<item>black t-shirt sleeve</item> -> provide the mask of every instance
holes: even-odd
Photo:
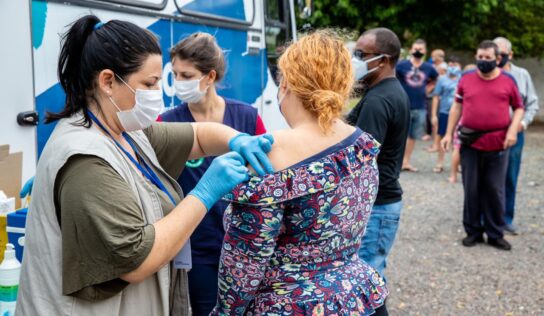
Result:
[[[377,141],[383,144],[386,136],[389,122],[388,105],[387,101],[383,98],[378,96],[369,96],[362,100],[363,104],[357,120],[357,126],[374,137]]]

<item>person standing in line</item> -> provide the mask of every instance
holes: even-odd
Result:
[[[379,172],[379,187],[376,201],[373,207],[364,237],[359,252],[359,256],[376,269],[383,276],[387,257],[393,245],[398,228],[402,206],[402,188],[398,181],[410,122],[410,100],[395,75],[395,67],[400,54],[400,42],[397,36],[390,30],[386,28],[376,28],[367,31],[358,39],[352,60],[356,75],[356,79],[362,80],[367,88],[366,94],[348,116],[347,121],[373,136],[382,146],[377,160]]]
[[[511,61],[513,58],[512,44],[509,40],[503,37],[497,37],[494,41],[499,48],[499,53],[501,57],[499,67],[511,74],[515,79],[525,107],[525,112],[518,131],[518,142],[509,150],[509,159],[506,176],[505,197],[506,205],[504,217],[505,226],[504,230],[510,234],[517,235],[517,230],[513,223],[514,217],[517,183],[520,170],[522,154],[524,143],[524,132],[531,123],[539,109],[538,98],[529,72],[524,68],[514,65]]]
[[[453,141],[453,146],[451,162],[451,167],[449,181],[451,183],[457,183],[457,176],[461,169],[460,166],[460,153],[461,143],[456,132],[454,132]],[[477,68],[476,64],[466,64],[463,69],[463,73],[464,73]],[[458,126],[456,126],[454,131],[457,131]],[[463,121],[460,117],[459,122]]]
[[[434,49],[431,53],[431,57],[429,61],[437,71],[438,72],[440,76],[445,74],[447,73],[447,69],[440,66],[446,63],[446,56],[444,50],[440,49]]]
[[[437,126],[432,124],[431,120],[432,118],[432,100],[433,98],[432,93],[434,90],[434,85],[427,85],[426,108],[427,112],[426,119],[426,133],[421,140],[427,141],[432,139],[432,144],[427,148],[427,152],[437,152],[439,148],[439,144],[437,140]],[[446,74],[448,65],[445,61],[446,56],[444,50],[440,49],[434,49],[431,53],[430,57],[428,61],[434,68],[438,73],[440,77]]]
[[[216,84],[224,78],[226,70],[225,59],[223,52],[212,35],[199,32],[190,35],[174,46],[170,51],[173,73],[175,78],[174,85],[176,96],[184,102],[159,116],[159,121],[172,122],[211,122],[220,123],[250,135],[258,135],[266,133],[263,123],[255,108],[243,102],[219,96],[216,89]],[[208,316],[215,306],[218,288],[217,279],[222,244],[225,233],[223,225],[223,214],[229,203],[223,200],[219,200],[211,208],[190,237],[193,266],[188,273],[189,293],[193,316]],[[184,192],[190,192],[198,183],[216,157],[210,156],[194,160],[190,160],[177,180]]]
[[[427,128],[427,134],[431,134],[432,144],[425,150],[430,153],[439,152],[440,146],[440,138],[438,134],[438,124],[434,124],[432,121],[433,116],[438,115],[437,108],[433,113],[433,93],[436,86],[428,85],[427,90],[428,94],[426,99],[427,117],[427,122],[426,120]],[[448,63],[442,62],[437,65],[433,65],[439,74],[439,79],[443,76],[447,75],[448,67]],[[422,139],[425,140],[425,137]]]
[[[447,74],[439,77],[437,84],[433,92],[433,96],[431,112],[432,113],[431,122],[433,126],[437,128],[437,143],[439,144],[446,131],[449,113],[452,104],[454,100],[455,91],[461,74],[461,66],[457,58],[451,58],[447,68]],[[445,152],[439,148],[438,153],[438,160],[436,165],[433,169],[433,172],[440,173],[444,171],[444,164]]]
[[[453,132],[462,113],[462,124],[459,130],[459,136],[462,142],[461,157],[463,184],[465,193],[464,202],[463,223],[467,235],[461,243],[468,248],[484,241],[483,232],[488,236],[487,244],[502,250],[511,250],[511,244],[503,238],[504,191],[508,158],[508,149],[516,144],[518,131],[524,112],[524,106],[514,78],[509,74],[497,67],[500,58],[497,45],[493,41],[485,40],[478,47],[476,56],[478,70],[466,73],[460,78],[454,103],[450,112],[447,131],[441,144],[445,150],[450,150]],[[515,113],[510,117],[510,108]]]
[[[421,138],[425,132],[426,108],[425,102],[427,93],[428,85],[434,83],[438,77],[438,73],[431,64],[424,61],[424,57],[426,52],[426,41],[419,39],[412,44],[411,51],[411,56],[409,60],[404,60],[398,63],[396,67],[396,75],[406,92],[410,100],[411,108],[410,115],[411,121],[402,166],[402,170],[414,172],[419,170],[410,163],[413,151],[415,147],[415,140]]]

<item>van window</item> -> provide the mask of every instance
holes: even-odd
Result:
[[[288,0],[266,0],[265,31],[265,36],[267,57],[268,65],[272,73],[272,76],[277,84],[277,60],[285,48],[285,45],[291,40],[292,36],[290,29],[289,6]]]
[[[220,1],[200,0],[196,0],[186,3],[188,1],[174,0],[182,15],[193,16],[210,19],[238,23],[248,25],[252,25],[253,23],[255,12],[255,0],[236,0]]]

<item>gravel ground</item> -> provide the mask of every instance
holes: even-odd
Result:
[[[461,246],[461,239],[465,236],[462,224],[462,205],[463,195],[462,184],[448,184],[449,166],[442,175],[432,173],[437,154],[429,154],[425,150],[429,142],[418,142],[412,163],[420,169],[419,173],[402,173],[401,180],[404,191],[404,206],[399,231],[385,272],[391,292],[388,302],[388,309],[391,315],[544,315],[544,130],[544,126],[530,128],[526,134],[521,173],[518,186],[516,222],[520,232],[519,236],[506,236],[513,246],[512,252],[502,251],[483,244],[468,248]]]

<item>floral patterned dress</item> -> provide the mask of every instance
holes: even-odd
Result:
[[[226,198],[232,202],[225,215],[227,229],[220,262],[218,303],[211,315],[370,315],[383,304],[388,292],[383,280],[377,272],[358,257],[358,251],[378,188],[378,173],[376,159],[379,144],[367,134],[358,130],[358,137],[346,147],[311,162],[261,177],[252,177],[249,182],[240,185]]]

